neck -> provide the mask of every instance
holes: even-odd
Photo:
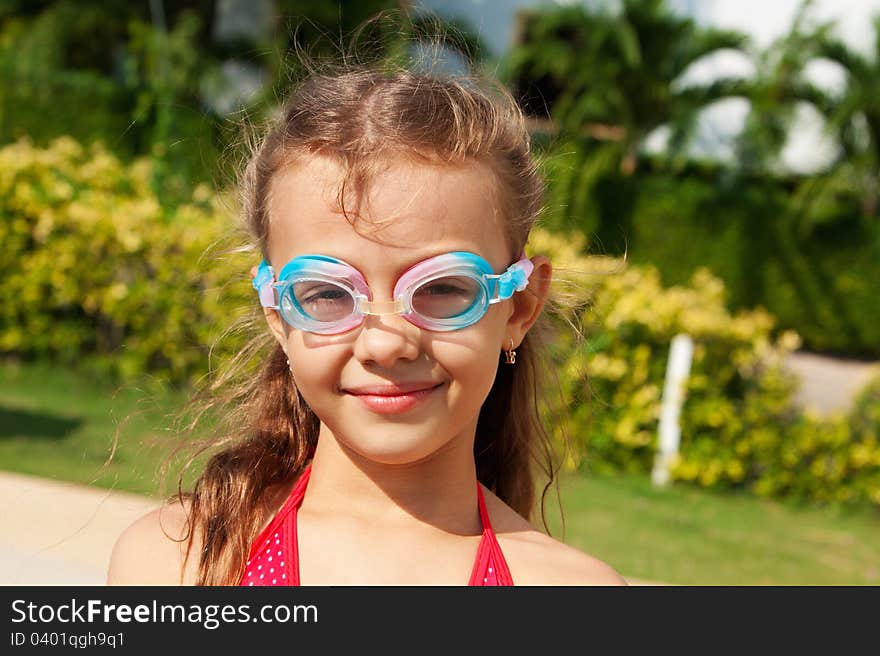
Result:
[[[389,528],[396,526],[429,525],[446,532],[461,535],[476,535],[482,532],[477,496],[477,480],[473,452],[473,434],[454,439],[438,451],[418,461],[400,464],[388,464],[369,459],[351,449],[334,435],[326,426],[322,425],[314,457],[307,491],[302,507],[309,512],[355,518]]]

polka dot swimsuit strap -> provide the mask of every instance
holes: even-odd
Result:
[[[299,585],[298,548],[296,537],[296,514],[305,492],[311,469],[309,465],[303,472],[293,489],[289,497],[268,526],[258,535],[253,544],[242,576],[239,584],[243,586],[272,586]]]
[[[255,540],[251,549],[244,572],[238,584],[244,586],[270,586],[299,585],[300,580],[299,573],[296,515],[303,498],[311,470],[310,465],[304,471],[287,500],[274,518]],[[482,491],[478,483],[478,500],[483,532],[468,585],[475,586],[509,586],[514,584],[499,544],[491,526]]]

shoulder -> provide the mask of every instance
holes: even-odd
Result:
[[[108,569],[107,585],[173,585],[190,584],[194,582],[198,562],[199,545],[194,543],[191,557],[185,562],[188,532],[189,503],[185,501],[174,501],[166,504],[137,519],[122,532],[114,544]]]
[[[486,491],[485,498],[495,532],[516,585],[627,585],[626,580],[609,565],[594,557],[559,541],[538,530],[491,492]]]
[[[520,585],[569,585],[580,586],[627,585],[626,581],[612,567],[600,560],[550,537],[533,528],[531,530],[498,536],[515,584]]]
[[[193,540],[189,558],[186,553],[189,542],[191,504],[189,498],[169,502],[139,518],[126,528],[117,539],[112,550],[107,577],[107,585],[195,585],[203,542],[198,532]],[[289,495],[295,482],[287,481],[269,487],[264,493],[264,503],[268,511],[268,518],[263,522],[262,529],[267,525]]]

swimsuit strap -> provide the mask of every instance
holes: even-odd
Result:
[[[311,463],[305,470],[296,485],[291,495],[294,500],[294,504],[289,519],[285,524],[285,544],[289,546],[287,571],[287,575],[291,580],[290,586],[300,586],[299,553],[297,530],[297,514],[302,501],[311,472]]]
[[[249,553],[245,569],[239,585],[299,585],[298,547],[296,533],[296,513],[303,499],[310,475],[311,465],[308,465],[303,471],[287,499],[272,521],[256,538]]]
[[[513,586],[513,580],[499,543],[491,525],[481,486],[478,481],[477,486],[478,502],[483,532],[468,586]]]

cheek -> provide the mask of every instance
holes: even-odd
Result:
[[[444,370],[458,388],[461,401],[469,405],[473,402],[477,406],[481,405],[492,387],[498,368],[501,350],[499,345],[503,342],[506,325],[505,317],[495,305],[479,323],[457,333],[450,333],[450,337],[442,337],[435,340],[433,346],[433,358]]]
[[[434,351],[435,358],[443,368],[456,378],[465,379],[479,379],[494,376],[494,372],[497,361],[497,354],[494,349],[486,348],[486,343],[474,344],[464,343],[452,344],[446,343],[436,345]]]
[[[346,362],[349,349],[337,344],[328,344],[320,347],[310,346],[304,343],[303,335],[294,331],[289,334],[287,340],[287,351],[294,380],[304,398],[316,412],[321,405],[321,395],[336,393],[339,382],[339,372]]]
[[[502,337],[498,337],[496,329],[484,330],[491,326],[481,326],[482,330],[469,334],[467,330],[456,336],[455,341],[439,341],[434,344],[433,357],[451,378],[458,400],[479,408],[492,386],[498,368],[500,351],[497,345]]]

